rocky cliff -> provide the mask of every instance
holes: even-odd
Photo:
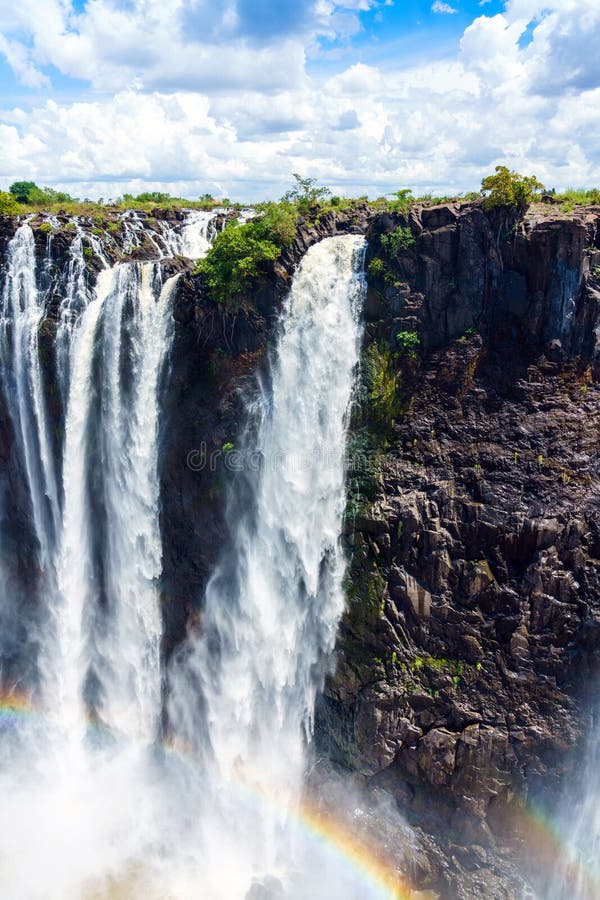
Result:
[[[527,793],[557,788],[585,731],[595,653],[600,640],[600,506],[598,500],[598,406],[600,299],[600,209],[577,210],[566,216],[541,205],[515,222],[475,204],[415,207],[406,218],[359,207],[302,224],[296,241],[267,276],[252,284],[238,309],[226,310],[211,301],[188,259],[164,259],[166,272],[182,271],[174,306],[174,339],[169,370],[164,379],[160,443],[163,564],[162,593],[166,656],[200,619],[203,590],[225,538],[225,499],[233,474],[229,454],[242,429],[245,401],[255,388],[257,372],[268,378],[267,358],[281,300],[301,255],[313,242],[336,232],[366,232],[368,283],[365,344],[352,428],[345,537],[349,557],[348,606],[340,631],[336,659],[317,712],[316,749],[371,787],[392,793],[427,851],[415,859],[415,884],[447,897],[518,896],[524,870],[518,829],[505,830],[507,815],[513,824]],[[28,566],[31,548],[22,476],[11,468],[12,433],[6,412],[0,409],[0,457],[4,467],[3,490],[11,497],[14,546],[5,550],[16,597],[26,598],[37,575]],[[144,220],[135,247],[117,221],[82,223],[88,241],[97,231],[110,260],[151,258],[162,215],[158,210]],[[58,293],[75,234],[67,218],[53,229],[53,266],[42,275]],[[51,305],[40,342],[44,365],[52,375],[55,308]],[[58,424],[64,419],[55,376],[49,378],[48,405]],[[33,223],[41,258],[47,251],[48,233],[41,220]],[[0,254],[16,225],[5,219],[0,230]],[[99,268],[93,254],[85,254],[90,283]]]
[[[180,295],[163,484],[167,550],[166,577],[171,643],[176,643],[206,580],[224,538],[223,499],[231,477],[223,447],[236,441],[243,415],[243,396],[252,391],[275,327],[277,310],[293,269],[310,243],[339,230],[365,230],[368,239],[365,347],[351,442],[346,536],[349,559],[348,608],[341,627],[335,666],[317,712],[317,750],[367,783],[393,794],[427,850],[415,860],[415,884],[446,897],[518,896],[530,851],[517,826],[526,793],[557,790],[587,726],[588,684],[600,635],[600,507],[598,503],[598,329],[600,325],[599,210],[582,210],[563,216],[541,206],[515,224],[472,204],[414,209],[408,218],[364,211],[350,220],[331,217],[317,228],[303,227],[293,248],[267,278],[252,286],[246,302],[234,314],[214,307],[198,280],[188,281]],[[214,466],[188,451],[214,452]]]
[[[378,216],[370,224],[367,262],[370,275],[362,390],[353,436],[347,534],[351,562],[348,580],[349,605],[339,637],[337,669],[328,682],[319,717],[319,746],[343,765],[356,769],[372,784],[391,789],[412,823],[435,841],[420,883],[447,896],[517,896],[519,846],[508,846],[503,824],[529,792],[553,790],[572,762],[570,752],[585,732],[589,697],[585,693],[600,635],[600,560],[598,338],[600,319],[600,255],[597,250],[600,209],[563,217],[544,214],[543,206],[507,232],[499,214],[487,215],[479,205],[415,210],[408,219]],[[392,234],[402,234],[401,246],[389,247]]]

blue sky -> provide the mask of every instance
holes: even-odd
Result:
[[[0,0],[0,188],[20,177],[67,188],[81,196],[114,196],[125,191],[160,186],[189,197],[209,192],[252,199],[281,194],[294,170],[313,175],[342,193],[382,193],[405,186],[438,192],[472,189],[500,161],[535,174],[551,186],[600,183],[598,105],[600,101],[600,2],[594,0],[319,0],[49,0]]]

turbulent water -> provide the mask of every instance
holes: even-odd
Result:
[[[159,258],[176,254],[196,257],[206,250],[213,225],[208,214],[194,213],[178,227],[163,223],[152,236],[157,262],[110,265],[107,244],[77,229],[58,291],[52,272],[52,234],[42,266],[36,259],[33,231],[23,223],[10,243],[1,298],[1,380],[14,435],[12,472],[1,481],[2,589],[0,604],[3,711],[0,721],[0,895],[25,900],[116,897],[125,898],[359,898],[386,896],[381,880],[361,878],[333,847],[307,804],[305,786],[315,698],[329,660],[343,604],[344,561],[339,542],[344,504],[345,433],[359,353],[363,239],[351,236],[326,239],[305,254],[284,309],[271,372],[248,414],[229,513],[231,540],[207,588],[201,632],[179,649],[167,674],[162,669],[159,595],[162,560],[158,466],[161,385],[170,346],[171,304],[177,277],[164,280]],[[125,242],[130,250],[144,242],[143,223],[133,212],[124,217]],[[55,340],[58,394],[46,384],[45,334]],[[15,520],[10,494],[20,489],[32,512],[26,523]],[[85,266],[90,247],[100,271],[92,288]]]

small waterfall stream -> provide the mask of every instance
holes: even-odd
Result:
[[[51,568],[60,522],[59,495],[42,383],[42,375],[39,356],[39,327],[44,314],[43,298],[37,286],[34,236],[29,224],[24,224],[17,231],[8,248],[7,271],[1,304],[2,375],[7,401],[22,455],[31,500],[32,516],[40,553],[40,563],[45,571]]]

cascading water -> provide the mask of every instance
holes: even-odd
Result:
[[[52,441],[36,341],[40,322],[48,312],[44,295],[37,287],[31,228],[25,224],[12,241],[3,299],[3,383],[6,396],[17,382],[10,411],[25,461],[41,567],[56,576],[42,579],[40,595],[51,610],[53,627],[40,629],[38,715],[0,726],[0,880],[3,896],[28,900],[55,900],[159,898],[229,900],[273,897],[360,900],[392,895],[380,886],[356,880],[300,822],[314,703],[330,655],[343,605],[344,560],[339,543],[344,505],[345,433],[359,350],[363,239],[350,236],[327,239],[306,253],[286,303],[270,380],[250,411],[241,454],[245,469],[235,482],[230,510],[231,542],[207,588],[201,636],[191,637],[172,660],[167,701],[170,740],[160,743],[164,681],[160,660],[161,621],[158,595],[162,553],[159,519],[158,445],[160,380],[170,341],[170,303],[177,276],[164,280],[159,262],[108,264],[110,247],[95,254],[103,267],[91,292],[84,267],[89,234],[76,234],[56,318],[65,420],[64,439]],[[201,255],[215,232],[211,215],[192,212],[181,228],[162,223],[152,235],[158,254]],[[124,218],[124,242],[139,248],[144,244],[143,221],[133,214]],[[59,464],[51,455],[57,443],[63,448]]]
[[[362,239],[348,236],[328,239],[309,249],[298,271],[285,310],[270,391],[263,393],[256,405],[246,448],[261,465],[245,491],[244,514],[239,503],[232,506],[234,536],[230,550],[208,585],[202,639],[185,655],[185,669],[174,679],[171,701],[172,723],[186,743],[194,746],[208,772],[204,839],[208,887],[217,897],[244,898],[253,878],[289,868],[291,848],[288,813],[298,803],[305,763],[304,748],[311,731],[314,699],[344,604],[342,585],[344,565],[339,543],[344,502],[344,463],[346,419],[359,352],[359,315],[363,281],[360,271]],[[240,815],[238,793],[223,788],[232,781],[276,801],[277,809],[262,808]],[[193,718],[197,689],[205,700],[205,723]]]
[[[5,393],[17,438],[21,448],[31,504],[35,533],[39,546],[41,567],[47,572],[51,566],[59,525],[59,503],[56,476],[43,391],[38,342],[40,324],[44,314],[43,296],[37,286],[34,236],[29,224],[24,224],[17,231],[8,249],[7,275],[2,296],[1,322],[2,354],[1,370]]]
[[[107,718],[116,728],[125,717],[129,728],[153,738],[159,713],[160,681],[158,654],[160,635],[156,581],[160,573],[161,552],[158,518],[157,446],[159,377],[169,345],[169,299],[176,277],[163,284],[159,263],[108,265],[115,239],[107,233],[104,241],[76,220],[70,223],[75,235],[68,247],[65,269],[60,273],[53,258],[53,230],[48,235],[45,255],[38,266],[34,234],[29,222],[20,226],[9,244],[1,307],[2,343],[1,370],[3,391],[19,451],[16,455],[25,478],[33,528],[34,553],[40,568],[39,592],[44,608],[50,612],[36,636],[39,699],[69,731],[76,719],[82,724],[90,701],[82,695],[101,670],[112,688],[95,692],[112,709]],[[208,246],[213,214],[192,211],[182,223],[163,224],[157,239],[157,256],[202,254]],[[58,440],[60,411],[48,412],[49,388],[41,361],[41,328],[55,335],[56,381],[65,409],[64,441]],[[91,503],[92,483],[108,527],[98,536]],[[91,290],[86,262],[92,255],[103,268],[95,291]],[[123,698],[134,696],[141,711],[136,717]],[[93,650],[106,653],[104,664],[94,666]],[[120,687],[125,714],[118,713],[116,682]],[[47,228],[56,229],[61,223],[48,219]],[[102,625],[99,605],[107,611]],[[125,243],[128,239],[128,225],[123,225]],[[136,219],[136,234],[144,226]],[[52,297],[59,283],[58,302]],[[137,647],[130,660],[130,644]]]
[[[526,860],[526,867],[533,886],[532,896],[537,900],[596,900],[600,895],[600,874],[598,866],[600,847],[600,725],[596,706],[595,714],[589,717],[587,739],[574,760],[576,764],[563,785],[559,796],[550,803],[545,795],[539,798],[532,807],[542,825],[543,839],[539,841],[540,849]]]

